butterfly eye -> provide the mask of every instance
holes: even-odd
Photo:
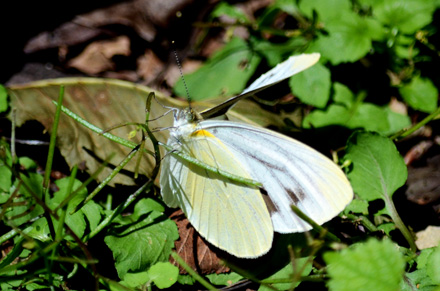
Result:
[[[193,113],[192,110],[186,110],[183,112],[184,116],[184,117],[187,122],[191,122],[194,121],[195,118]]]

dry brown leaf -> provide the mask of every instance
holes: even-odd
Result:
[[[117,24],[131,27],[144,39],[150,42],[154,41],[157,33],[156,26],[166,28],[171,22],[170,20],[176,16],[176,12],[182,9],[193,2],[193,0],[133,0],[131,1],[124,1],[104,8],[100,8],[93,11],[76,16],[72,21],[64,23],[53,31],[46,31],[39,34],[27,43],[24,50],[27,53],[31,53],[45,49],[76,45],[87,41],[102,34],[108,35],[108,30],[104,27]]]
[[[147,87],[123,81],[92,78],[65,78],[61,79],[38,81],[23,85],[11,86],[7,89],[11,99],[11,106],[17,109],[16,119],[18,127],[30,120],[37,120],[50,132],[56,107],[51,101],[58,99],[60,85],[65,85],[65,96],[62,104],[89,122],[103,129],[107,129],[113,126],[128,122],[145,123],[145,99],[152,90]],[[62,113],[57,136],[57,145],[70,167],[85,161],[88,171],[93,174],[102,163],[85,150],[86,149],[104,161],[113,153],[117,155],[110,161],[113,165],[117,164],[125,158],[130,151],[130,149],[115,143],[87,129]],[[167,109],[156,102],[152,102],[151,118],[161,118],[151,123],[151,127],[167,127],[172,125],[173,121],[172,113],[161,117]],[[187,103],[165,97],[156,92],[157,98],[163,105],[183,108]],[[150,175],[154,162],[150,155],[145,154],[141,167],[141,174]],[[128,185],[134,184],[132,177],[120,174],[113,179],[111,185],[118,183]],[[127,139],[134,126],[127,126],[111,131],[115,135]],[[165,142],[168,138],[168,131],[158,131],[155,135],[160,141]],[[111,171],[107,169],[97,177],[101,182]],[[127,165],[126,170],[134,171],[135,160]],[[151,145],[147,142],[147,146],[151,150]],[[139,143],[139,138],[132,141]]]
[[[427,166],[423,167],[408,167],[408,175],[406,195],[408,200],[409,200],[420,205],[425,205],[431,203],[440,199],[440,156],[436,156],[428,160]]]
[[[152,50],[147,50],[142,56],[137,59],[137,74],[148,84],[154,80],[165,68],[165,64],[160,60]]]
[[[112,40],[98,41],[94,42],[87,46],[81,54],[67,63],[68,67],[72,67],[78,69],[78,70],[90,75],[94,75],[109,70],[113,70],[115,65],[111,58],[117,55],[129,56],[130,52],[130,41],[128,37],[124,36],[120,36]]]
[[[440,245],[440,226],[429,226],[424,230],[420,231],[416,233],[417,238],[416,243],[417,246],[420,250],[428,248],[435,247]]]
[[[181,210],[177,210],[169,217],[177,224],[180,238],[175,243],[176,251],[192,269],[202,274],[221,273],[228,272],[230,269],[222,263],[216,254],[218,250],[207,242],[201,237],[198,234],[189,222]],[[183,268],[179,266],[180,271],[182,274],[187,272]],[[178,265],[173,259],[170,260],[173,264]]]

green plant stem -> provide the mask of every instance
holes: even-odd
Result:
[[[407,241],[412,251],[415,252],[417,251],[417,247],[415,243],[414,239],[411,233],[401,219],[397,211],[391,198],[387,195],[385,195],[384,200],[386,204],[386,207],[389,211],[389,213],[392,219],[396,226],[401,232]]]
[[[60,88],[58,102],[56,109],[55,116],[52,128],[50,141],[48,155],[46,163],[44,178],[43,183],[43,197],[47,194],[48,188],[50,181],[50,176],[52,168],[53,160],[56,144],[57,130],[58,128],[61,111],[61,106],[64,96],[64,86],[60,86]]]
[[[90,130],[96,133],[100,134],[110,140],[127,147],[131,149],[133,149],[138,145],[135,143],[127,140],[114,135],[110,133],[106,132],[100,128],[88,122],[77,115],[62,105],[61,109],[63,113],[64,113],[73,119],[80,124],[84,126]],[[55,105],[57,102],[53,101]],[[148,153],[152,154],[154,153],[150,152]]]
[[[410,135],[416,131],[420,128],[425,125],[436,117],[440,114],[440,107],[438,107],[434,112],[430,114],[421,121],[409,129],[400,131],[389,138],[392,140],[394,140],[401,139]]]
[[[334,241],[339,242],[340,242],[340,239],[326,229],[321,226],[314,221],[305,214],[297,207],[295,205],[291,205],[292,210],[294,211],[296,215],[297,215],[303,220],[312,226],[314,230],[328,238]]]
[[[87,196],[85,200],[81,201],[70,213],[71,215],[75,213],[80,209],[87,203],[95,196],[113,179],[125,166],[136,154],[138,151],[137,149],[133,149],[129,154],[110,174],[110,175],[105,178],[95,189],[92,193]]]
[[[351,220],[357,222],[355,221],[360,221],[369,231],[374,232],[378,230],[376,226],[365,216],[362,215],[358,216],[351,214],[347,214],[346,217]]]
[[[217,290],[217,288],[216,288],[208,282],[196,272],[189,266],[186,263],[177,253],[174,252],[171,254],[174,260],[190,275],[197,281],[209,290]]]

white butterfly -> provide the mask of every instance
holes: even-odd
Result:
[[[255,258],[268,252],[271,247],[274,231],[282,233],[303,232],[312,227],[295,215],[291,208],[292,203],[316,222],[322,224],[339,214],[352,199],[353,191],[346,177],[339,167],[326,157],[308,146],[293,139],[266,129],[236,122],[206,119],[225,112],[239,100],[266,88],[308,68],[317,62],[320,56],[316,53],[291,57],[260,77],[241,94],[211,109],[197,115],[188,110],[178,110],[168,143],[171,147],[208,165],[240,177],[260,182],[263,186],[263,190],[206,170],[175,155],[167,154],[162,164],[160,181],[164,202],[170,207],[180,207],[196,230],[210,243],[235,256],[245,258]],[[203,119],[197,120],[200,115]]]

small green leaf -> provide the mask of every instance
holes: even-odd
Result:
[[[331,88],[330,72],[328,68],[318,62],[317,64],[308,69],[301,73],[290,78],[289,83],[291,89],[294,95],[296,95],[303,103],[315,106],[315,107],[322,108],[326,106],[330,96],[330,86]]]
[[[239,22],[244,23],[250,23],[250,22],[246,14],[239,9],[235,6],[231,5],[226,2],[220,2],[215,8],[212,12],[211,15],[213,17],[219,17],[225,15],[229,16],[230,18],[235,19]]]
[[[436,7],[434,1],[424,0],[385,0],[383,1],[378,1],[373,8],[373,15],[382,23],[392,28],[396,27],[404,33],[408,34],[412,34],[432,21],[432,15]]]
[[[403,277],[405,262],[403,256],[392,242],[388,240],[380,241],[375,239],[371,239],[366,242],[356,244],[351,247],[340,252],[328,252],[324,254],[324,259],[328,266],[328,273],[331,279],[328,283],[330,290],[336,291],[355,290],[359,291],[368,290],[394,291],[399,289],[399,285]]]
[[[5,112],[8,108],[8,96],[6,88],[4,86],[0,85],[0,113]]]
[[[193,73],[185,76],[185,80],[192,100],[201,100],[223,96],[231,96],[240,93],[246,86],[247,81],[250,79],[261,60],[259,56],[250,52],[245,42],[238,38],[233,38],[222,50],[217,53],[203,65],[200,69]],[[183,81],[179,80],[174,87],[174,92],[180,96],[186,96],[186,90]]]
[[[177,280],[179,273],[179,269],[175,266],[168,262],[159,262],[154,265],[148,270],[148,274],[151,280],[155,283],[157,287],[161,289],[168,288],[178,281]]]
[[[290,290],[294,288],[300,284],[300,281],[292,282],[292,279],[295,274],[295,271],[291,262],[289,262],[286,266],[269,277],[263,280],[263,283],[266,279],[267,281],[274,280],[284,279],[288,281],[285,283],[281,283],[267,284],[272,287],[264,286],[266,285],[261,285],[258,291],[264,291],[277,290]],[[305,276],[309,275],[312,270],[312,261],[307,257],[303,258],[297,259],[296,258],[295,263],[296,272],[302,271],[300,276],[298,276],[298,280],[301,276]]]
[[[354,199],[344,210],[344,212],[360,213],[361,214],[366,215],[370,212],[368,212],[368,207],[369,205],[367,201],[360,199]]]
[[[339,103],[344,105],[348,108],[351,107],[354,101],[355,97],[348,87],[340,83],[336,82],[333,85],[334,90],[334,94],[333,99],[335,103]]]
[[[407,169],[403,159],[397,150],[393,142],[387,138],[381,136],[377,134],[365,132],[356,132],[349,139],[344,160],[351,160],[352,168],[348,175],[355,192],[360,197],[368,201],[379,199],[389,200],[397,189],[405,183],[407,176]]]
[[[430,79],[424,78],[417,76],[412,79],[410,83],[405,85],[399,89],[399,91],[405,101],[413,108],[420,111],[424,112],[431,113],[436,110],[438,101],[438,91]]]
[[[225,274],[210,274],[206,276],[212,284],[216,285],[225,286],[230,286],[234,284],[243,279],[243,276],[237,273],[233,272]]]

